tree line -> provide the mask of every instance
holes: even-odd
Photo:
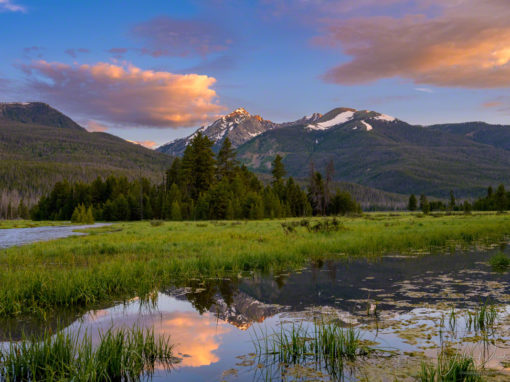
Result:
[[[506,192],[504,185],[500,183],[495,192],[491,186],[488,187],[486,196],[479,198],[472,202],[465,200],[463,202],[457,203],[454,192],[450,190],[450,196],[448,202],[440,201],[442,200],[429,201],[426,196],[422,194],[419,199],[413,194],[410,195],[408,203],[408,210],[413,211],[420,210],[426,214],[433,211],[463,211],[467,214],[473,210],[480,211],[496,211],[501,212],[510,210],[510,192]]]
[[[55,184],[51,192],[40,199],[29,213],[34,220],[70,220],[73,216],[90,215],[89,209],[95,220],[114,221],[153,219],[178,220],[233,219],[252,219],[344,214],[361,211],[360,206],[348,192],[337,189],[332,193],[333,165],[329,164],[325,176],[311,167],[308,187],[304,189],[296,183],[292,177],[287,178],[281,155],[277,155],[272,164],[272,179],[270,184],[264,185],[246,166],[239,163],[230,141],[227,137],[216,155],[212,150],[213,142],[199,131],[192,139],[186,148],[182,158],[176,158],[166,172],[163,183],[155,184],[144,178],[129,181],[125,176],[110,176],[105,179],[99,177],[91,183],[62,181]]]

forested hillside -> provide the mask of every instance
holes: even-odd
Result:
[[[6,217],[9,206],[17,206],[22,198],[26,205],[32,205],[42,194],[51,190],[56,182],[66,179],[70,181],[93,181],[97,176],[124,175],[129,179],[137,178],[142,175],[154,181],[161,181],[163,171],[171,165],[172,158],[168,155],[153,151],[106,133],[91,133],[80,127],[64,115],[44,104],[36,104],[36,107],[27,107],[34,104],[15,104],[15,108],[6,108],[4,103],[0,119],[0,217]]]

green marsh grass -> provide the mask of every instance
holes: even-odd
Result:
[[[82,337],[79,332],[75,333],[61,331],[54,335],[48,333],[10,344],[6,350],[0,350],[0,381],[60,381],[64,380],[81,381],[133,381],[152,376],[156,367],[169,370],[177,360],[173,355],[173,349],[168,337],[162,336],[156,339],[153,331],[135,328],[129,329],[109,330],[101,334],[98,345],[94,345],[87,333]]]
[[[479,370],[478,370],[472,357],[454,352],[450,352],[445,350],[439,354],[436,364],[432,365],[427,363],[422,363],[420,371],[418,375],[418,380],[422,382],[482,382],[484,380]]]
[[[164,222],[155,226],[149,222],[131,222],[87,230],[88,235],[0,250],[0,316],[14,316],[33,314],[44,317],[50,311],[60,308],[89,308],[102,304],[139,296],[143,297],[155,290],[171,285],[178,280],[194,277],[217,277],[234,276],[251,271],[283,271],[303,267],[311,261],[359,256],[376,257],[386,253],[400,253],[452,251],[476,245],[490,245],[503,239],[510,230],[510,216],[491,214],[455,215],[436,217],[425,216],[419,219],[414,214],[373,214],[356,217],[346,217],[337,219],[342,230],[327,233],[311,232],[305,227],[297,227],[292,235],[286,234],[280,223],[296,221],[300,219],[236,222],[232,221],[212,222]],[[321,219],[311,219],[313,224]]]
[[[333,376],[342,376],[345,360],[354,360],[358,357],[368,355],[373,350],[363,344],[358,331],[353,328],[343,328],[335,323],[324,324],[315,322],[311,328],[306,327],[302,324],[282,325],[279,330],[275,330],[270,334],[262,332],[254,334],[253,343],[260,362],[266,365],[296,365],[313,364],[317,365],[318,370],[323,369]]]

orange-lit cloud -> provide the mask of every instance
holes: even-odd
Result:
[[[179,366],[188,366],[195,367],[209,365],[220,360],[215,352],[220,346],[220,336],[232,330],[226,324],[218,323],[218,321],[213,315],[209,314],[200,315],[195,312],[176,312],[164,316],[164,320],[159,324],[155,325],[155,333],[169,335],[171,339],[172,343],[176,344],[175,348],[176,352],[190,356],[184,357]]]
[[[156,146],[156,142],[148,140],[144,141],[136,141],[126,140],[129,142],[143,146],[149,148],[153,148]]]
[[[126,63],[120,65],[105,63],[98,63],[94,65],[68,65],[63,63],[40,60],[23,67],[28,76],[31,90],[39,93],[40,97],[67,111],[78,113],[114,124],[118,127],[124,126],[173,127],[195,126],[211,120],[224,108],[217,103],[217,94],[212,87],[216,81],[212,76],[193,74],[176,74],[164,71],[144,70]]]
[[[326,81],[342,84],[355,84],[366,83],[385,78],[399,77],[412,80],[416,83],[453,87],[480,88],[510,87],[510,4],[505,0],[416,0],[404,2],[404,5],[417,4],[412,11],[400,17],[388,16],[377,16],[330,20],[327,34],[317,39],[316,42],[330,46],[338,45],[353,59],[349,62],[343,63],[327,72],[324,77]],[[375,0],[366,0],[367,4]]]
[[[482,106],[486,108],[492,108],[504,106],[502,105],[504,104],[500,101],[488,101],[482,104]]]
[[[87,126],[86,129],[90,132],[105,132],[108,128],[105,126],[95,121],[91,121],[93,120],[87,122]]]

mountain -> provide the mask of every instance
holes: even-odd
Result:
[[[451,131],[447,128],[414,126],[395,118],[373,111],[338,108],[327,113],[312,123],[305,121],[299,124],[282,124],[247,141],[237,148],[239,159],[253,170],[262,173],[270,173],[271,163],[277,153],[282,155],[288,174],[295,177],[306,178],[310,171],[310,163],[314,163],[316,169],[323,171],[330,160],[334,162],[336,180],[355,183],[382,190],[401,194],[422,193],[438,197],[446,197],[451,189],[456,191],[458,198],[481,195],[489,184],[508,183],[507,175],[510,164],[510,153],[503,148],[510,143],[507,137],[500,142],[493,142],[480,133],[469,136]],[[508,129],[502,127],[500,133],[508,134]]]
[[[12,123],[16,122],[24,124],[32,124],[42,126],[65,128],[80,130],[84,130],[84,129],[67,116],[45,104],[40,102],[35,102],[31,103],[0,103],[0,124],[4,123]]]
[[[126,141],[111,134],[87,131],[65,115],[43,103],[12,103],[10,104],[0,104],[0,217],[10,200],[14,204],[22,198],[29,203],[33,203],[41,194],[50,190],[56,182],[63,179],[89,181],[98,176],[107,176],[111,174],[123,174],[131,179],[140,176],[140,172],[155,181],[162,181],[163,172],[171,163],[172,157]]]
[[[229,137],[233,147],[237,147],[259,135],[265,132],[279,127],[299,125],[313,122],[318,119],[322,115],[314,114],[309,117],[304,117],[297,121],[284,124],[277,124],[271,121],[265,120],[258,115],[252,115],[243,108],[238,108],[231,113],[220,118],[208,126],[204,126],[188,137],[175,140],[158,148],[157,151],[180,157],[188,144],[197,132],[201,132],[215,142],[213,150],[217,151],[226,137]]]
[[[393,117],[373,111],[340,107],[323,114],[316,113],[293,122],[275,123],[250,114],[241,108],[198,130],[213,139],[216,151],[227,135],[237,149],[239,159],[251,169],[262,175],[270,174],[271,164],[276,154],[282,155],[288,174],[299,179],[305,179],[309,176],[311,162],[319,171],[324,171],[327,163],[332,159],[335,167],[335,180],[365,186],[371,189],[400,194],[421,193],[438,197],[447,197],[451,189],[455,191],[458,197],[470,197],[482,195],[488,186],[508,182],[507,173],[510,163],[510,126],[487,125],[481,122],[437,125],[427,127],[412,125]],[[161,147],[157,150],[179,156],[195,133],[188,137],[177,140]],[[385,200],[391,199],[384,195]]]

